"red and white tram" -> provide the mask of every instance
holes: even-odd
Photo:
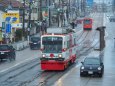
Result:
[[[61,28],[49,28],[49,32],[48,33],[41,36],[41,47],[42,57],[40,58],[41,62],[41,69],[44,70],[62,70],[66,69],[69,65],[75,62],[76,58],[76,33],[74,32],[66,32],[67,30],[64,31],[64,33],[63,33],[63,29]]]

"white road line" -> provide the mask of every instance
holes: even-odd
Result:
[[[57,86],[58,83],[59,85],[60,81],[61,81],[69,75],[71,74],[71,71],[72,73],[75,69],[76,68],[80,67],[81,65],[81,63],[78,64],[69,71],[67,72],[69,73],[67,73],[60,78],[59,80],[54,83],[55,84],[51,86]]]

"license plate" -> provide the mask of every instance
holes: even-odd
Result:
[[[33,43],[36,44],[38,43]]]
[[[93,72],[92,71],[88,71],[88,74],[93,74]]]
[[[1,52],[1,54],[4,54],[4,52]]]

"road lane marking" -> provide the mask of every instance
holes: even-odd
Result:
[[[51,86],[56,86],[60,83],[61,83],[63,79],[67,77],[67,76],[71,74],[71,71],[72,73],[75,69],[76,68],[77,68],[81,66],[81,63],[78,64],[65,74],[58,80]]]

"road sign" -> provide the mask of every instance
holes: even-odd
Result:
[[[93,5],[93,0],[87,0],[87,6],[92,7]]]
[[[3,17],[6,21],[9,21],[13,23],[19,23],[19,13],[5,13],[4,12]]]
[[[6,24],[6,33],[10,33],[11,31],[11,24]]]

